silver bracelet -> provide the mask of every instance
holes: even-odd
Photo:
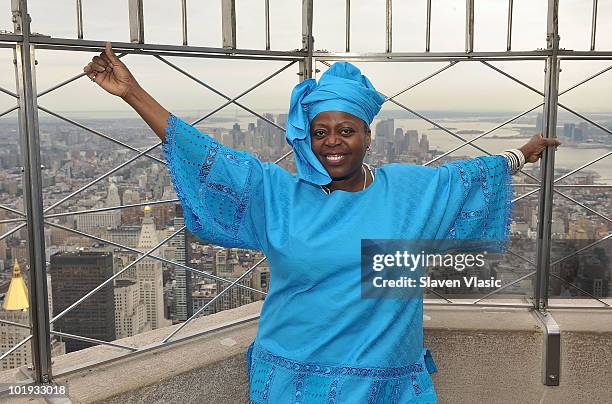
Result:
[[[502,155],[506,158],[512,175],[516,174],[516,173],[522,169],[526,161],[524,154],[520,150],[516,149],[509,149],[497,155]]]

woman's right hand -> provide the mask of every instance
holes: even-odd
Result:
[[[91,62],[85,66],[83,70],[89,78],[109,93],[125,99],[129,94],[139,87],[139,85],[134,77],[126,66],[113,52],[111,43],[107,42],[104,51],[98,56],[94,56]]]

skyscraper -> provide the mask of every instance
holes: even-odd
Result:
[[[78,251],[74,252],[59,252],[51,255],[51,265],[50,270],[52,282],[53,311],[55,317],[79,299],[109,278],[113,275],[113,256],[111,252],[91,251]],[[106,341],[116,340],[115,325],[115,307],[113,287],[111,284],[102,288],[55,322],[55,330]],[[92,346],[93,344],[83,341],[71,339],[66,339],[66,352],[72,352]]]
[[[176,266],[174,269],[176,283],[175,296],[175,320],[180,321],[186,321],[193,313],[192,298],[191,272],[183,268]],[[173,249],[174,255],[173,260],[184,265],[188,262],[187,255],[186,240],[188,236],[188,231],[186,230],[177,235],[170,241],[170,245]],[[184,226],[183,210],[180,205],[177,205],[174,223],[175,230]]]

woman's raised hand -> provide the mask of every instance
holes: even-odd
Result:
[[[139,87],[137,81],[123,62],[113,52],[111,43],[107,42],[104,51],[98,56],[94,56],[91,62],[85,66],[83,70],[92,81],[95,81],[98,85],[111,94],[118,96],[125,99],[129,94]]]

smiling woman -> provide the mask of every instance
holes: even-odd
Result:
[[[437,399],[430,374],[436,370],[430,353],[423,345],[423,317],[422,296],[405,299],[366,299],[361,296],[361,239],[400,239],[423,240],[456,239],[506,240],[510,221],[512,190],[509,177],[527,161],[537,161],[544,148],[559,143],[536,136],[519,150],[446,164],[436,168],[405,164],[387,164],[372,170],[362,163],[371,140],[369,126],[385,100],[353,64],[339,61],[324,73],[319,82],[309,78],[293,88],[287,124],[287,140],[293,148],[298,172],[297,176],[272,163],[263,163],[249,153],[231,150],[170,113],[140,87],[125,65],[114,55],[109,44],[104,52],[94,58],[84,69],[89,77],[108,92],[120,96],[141,115],[164,143],[164,152],[172,180],[184,211],[186,227],[200,239],[223,246],[257,249],[266,253],[270,269],[270,287],[261,312],[257,336],[247,351],[250,403],[435,403]]]

